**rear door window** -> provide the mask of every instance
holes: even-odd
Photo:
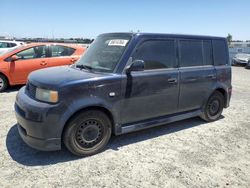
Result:
[[[133,60],[143,60],[145,63],[145,70],[159,69],[176,67],[176,60],[175,45],[175,41],[173,40],[150,40],[146,41],[141,44],[133,55]]]
[[[202,40],[180,40],[179,44],[180,60],[180,66],[182,67],[199,66],[203,65],[203,53],[202,44]]]
[[[75,51],[75,49],[73,48],[68,47],[64,46],[56,45],[52,45],[51,47],[50,45],[51,53],[51,57],[55,57],[66,56],[71,56]]]
[[[11,47],[9,48],[14,47],[18,45],[15,43],[8,43],[8,47]]]
[[[224,65],[228,64],[227,59],[228,61],[227,54],[227,46],[225,41],[223,40],[213,40],[213,53],[215,65]]]

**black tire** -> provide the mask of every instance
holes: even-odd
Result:
[[[110,120],[108,116],[104,112],[96,110],[87,110],[89,111],[84,111],[80,113],[73,117],[67,125],[63,135],[63,141],[68,150],[72,153],[81,157],[86,156],[92,155],[98,153],[104,149],[108,142],[110,138],[112,130],[112,125]]]
[[[237,66],[237,65],[233,60],[231,63],[232,66]]]
[[[0,92],[6,91],[5,90],[8,86],[8,81],[5,76],[4,76],[0,74]]]
[[[247,65],[245,67],[246,69],[250,69],[250,61],[248,61]]]
[[[219,119],[222,113],[224,106],[224,97],[222,93],[218,91],[215,91],[209,98],[207,102],[203,112],[200,117],[204,120],[208,122],[210,122],[215,121]]]

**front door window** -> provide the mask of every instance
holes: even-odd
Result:
[[[16,54],[16,56],[17,56],[22,60],[30,59],[39,58],[45,58],[46,56],[46,46],[35,46],[37,47],[33,47],[22,51]]]

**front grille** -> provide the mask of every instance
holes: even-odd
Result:
[[[30,97],[35,98],[36,92],[36,86],[35,86],[29,82],[28,82],[26,86],[26,88],[27,92]]]

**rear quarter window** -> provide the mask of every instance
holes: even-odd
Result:
[[[57,45],[53,45],[49,48],[51,48],[51,56],[54,57],[66,56],[70,56],[74,53],[76,49],[69,47]]]
[[[9,48],[14,47],[18,45],[15,43],[8,43],[8,47],[11,47]]]
[[[227,57],[228,55],[227,50],[228,50],[227,48],[226,41],[222,40],[213,40],[213,49],[214,63],[216,66],[223,65],[229,64],[228,63],[228,57]]]

